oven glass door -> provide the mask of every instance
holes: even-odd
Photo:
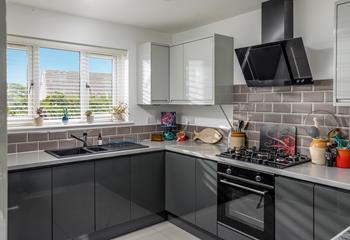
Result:
[[[273,200],[270,191],[256,186],[252,186],[248,184],[226,179],[219,179],[219,194],[218,217],[220,222],[241,232],[245,233],[258,239],[268,239],[263,236],[269,235],[273,227],[273,223],[271,227],[271,219],[274,219]]]

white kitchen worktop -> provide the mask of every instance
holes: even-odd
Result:
[[[165,150],[190,155],[196,157],[208,159],[219,162],[228,163],[234,166],[242,167],[246,168],[284,176],[334,187],[350,190],[350,169],[331,168],[307,163],[284,169],[277,169],[265,166],[222,158],[215,155],[226,150],[226,146],[222,145],[213,145],[190,141],[186,142],[160,142],[142,141],[141,144],[148,145],[149,148],[112,152],[92,154],[59,159],[42,151],[37,152],[17,153],[8,155],[8,170],[11,171],[39,167],[54,165],[73,162],[85,161],[127,155]]]

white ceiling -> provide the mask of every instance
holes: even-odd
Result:
[[[11,2],[38,8],[56,11],[85,17],[125,24],[151,29],[164,32],[175,33],[183,31],[213,22],[244,13],[260,8],[262,0],[8,0]]]

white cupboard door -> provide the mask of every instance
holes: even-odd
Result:
[[[151,49],[151,87],[152,103],[167,103],[169,100],[169,67],[170,69],[169,62],[169,47],[165,46],[155,45],[152,44]]]
[[[336,77],[337,75],[336,84],[336,99],[350,100],[350,39],[350,3],[345,3],[343,4],[337,5],[337,15],[336,42],[337,46],[336,53]]]
[[[170,101],[180,101],[184,100],[184,93],[185,89],[184,80],[184,48],[183,44],[175,46],[174,46],[170,48],[170,97]]]
[[[213,101],[213,38],[208,38],[184,44],[184,52],[185,74],[185,84],[184,99],[193,102],[209,102]]]

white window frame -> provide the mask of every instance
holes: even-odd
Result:
[[[88,76],[83,76],[88,70],[87,61],[88,57],[92,57],[103,58],[103,56],[109,59],[113,59],[113,77],[112,81],[113,105],[117,103],[119,97],[117,87],[118,84],[117,79],[117,56],[123,54],[128,56],[128,51],[123,49],[108,48],[89,45],[70,43],[33,38],[10,35],[8,37],[8,48],[15,48],[12,46],[17,46],[23,49],[29,49],[28,60],[28,81],[34,84],[31,89],[32,99],[33,118],[35,115],[36,108],[40,106],[40,101],[39,97],[40,87],[39,60],[39,48],[48,48],[71,51],[75,51],[80,53],[80,88],[81,110],[81,115],[80,119],[70,119],[69,124],[67,125],[74,126],[73,125],[86,123],[84,114],[87,109],[87,105],[82,102],[88,103],[87,90],[86,85],[89,81]],[[8,125],[8,129],[13,129],[28,128],[28,126],[33,126],[33,119],[30,115],[28,119],[18,119],[16,120],[9,118]],[[113,124],[117,123],[112,121],[111,114],[98,114],[98,118],[95,117],[95,125]],[[61,120],[45,120],[43,128],[48,126],[53,127],[63,126]],[[128,99],[126,103],[128,104],[129,100],[129,93],[123,93],[126,94]],[[126,83],[122,83],[129,85],[129,79],[126,79]],[[127,117],[126,122],[120,123],[121,124],[129,123]],[[84,72],[82,71],[83,67],[87,68]],[[85,60],[86,66],[83,66]]]

